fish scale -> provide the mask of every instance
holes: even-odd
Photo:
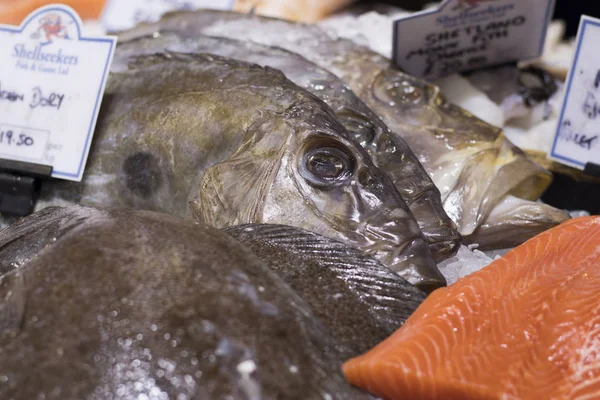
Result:
[[[310,232],[287,226],[258,224],[260,225],[242,225],[222,230],[239,240],[255,252],[295,290],[307,300],[317,315],[322,315],[323,322],[338,339],[341,347],[340,352],[344,354],[364,352],[394,332],[412,313],[425,298],[425,294],[401,278],[394,274],[375,259],[368,257],[360,251]],[[315,289],[315,276],[318,276],[319,282]],[[337,298],[330,298],[333,293],[340,294]],[[353,328],[348,334],[348,326]]]

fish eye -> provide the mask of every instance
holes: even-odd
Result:
[[[338,186],[347,182],[353,175],[355,167],[355,161],[348,151],[343,150],[340,145],[321,145],[323,146],[314,147],[307,151],[301,159],[299,171],[301,175],[305,179],[311,184],[318,187]]]
[[[362,114],[349,109],[345,109],[335,114],[355,141],[359,143],[363,148],[374,141],[378,133],[378,129],[370,119]]]
[[[426,85],[400,73],[398,73],[393,76],[380,75],[377,79],[374,88],[374,94],[377,99],[392,106],[400,105],[401,106],[410,106],[419,105],[427,101],[429,96],[428,89]]]

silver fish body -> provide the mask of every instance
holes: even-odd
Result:
[[[108,82],[103,105],[82,184],[74,184],[79,203],[102,208],[122,206],[146,209],[200,220],[219,228],[245,223],[274,223],[299,227],[343,242],[371,254],[412,283],[432,288],[445,284],[412,214],[387,175],[374,165],[365,150],[352,140],[327,105],[308,92],[289,81],[280,71],[213,55],[168,53],[135,57],[127,63],[127,69],[112,73]],[[45,187],[48,197],[52,188]]]
[[[391,131],[403,138],[418,157],[440,191],[445,210],[458,226],[460,232],[464,237],[474,235],[497,205],[510,195],[528,200],[536,200],[551,183],[551,174],[530,159],[504,137],[502,130],[487,124],[461,108],[447,102],[438,87],[394,69],[389,60],[365,47],[344,39],[335,38],[318,27],[239,13],[206,10],[192,13],[169,13],[155,24],[143,24],[119,35],[121,39],[126,39],[159,32],[172,31],[194,34],[221,35],[242,40],[251,40],[267,45],[279,46],[298,53],[309,60],[337,75],[390,127]],[[553,219],[552,226],[565,221],[566,215],[554,212],[541,218],[547,220],[562,215],[559,219]],[[512,230],[500,231],[486,238],[500,238],[502,242],[513,234]],[[548,228],[548,224],[542,224],[529,232],[540,232]],[[480,243],[490,248],[498,247],[501,243]]]
[[[299,55],[280,48],[264,46],[253,42],[231,39],[223,37],[209,37],[202,35],[191,35],[185,37],[172,33],[166,33],[159,35],[155,34],[141,37],[119,43],[111,70],[118,71],[127,68],[126,60],[133,55],[150,54],[166,50],[180,52],[209,53],[280,69],[287,78],[317,96],[333,109],[337,117],[354,139],[366,149],[376,165],[389,175],[403,198],[413,212],[434,257],[438,262],[451,256],[457,251],[461,238],[453,222],[444,211],[439,191],[415,155],[400,137],[391,133],[386,125],[336,76],[314,64]]]
[[[321,399],[325,398],[366,399],[370,397],[347,384],[341,373],[342,356],[336,352],[335,340],[312,313],[306,302],[240,242],[210,226],[148,211],[124,209],[103,211],[76,206],[68,208],[51,207],[22,220],[0,232],[0,260],[4,266],[13,265],[0,279],[0,398],[18,400],[39,398],[69,400],[122,398],[185,399],[277,399],[286,398]]]

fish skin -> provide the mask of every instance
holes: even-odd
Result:
[[[314,315],[318,317],[336,340],[337,351],[346,359],[366,352],[395,332],[426,298],[424,293],[389,270],[376,260],[346,245],[297,228],[279,225],[250,224],[226,228],[222,230],[238,240],[251,250],[268,265],[310,305]]]
[[[438,87],[395,69],[390,60],[367,48],[347,40],[334,37],[317,26],[300,24],[269,18],[223,11],[203,10],[195,12],[176,12],[167,14],[157,23],[143,24],[119,34],[121,41],[160,31],[197,32],[215,36],[219,35],[278,46],[297,52],[305,58],[337,75],[388,125],[391,131],[403,138],[417,156],[440,191],[446,212],[458,226],[463,237],[469,236],[483,223],[496,205],[508,195],[524,194],[526,199],[537,199],[548,187],[552,178],[552,174],[535,163],[505,138],[501,129],[487,124],[458,106],[448,103]],[[521,170],[519,177],[498,173],[506,168],[513,170],[511,163],[518,163]],[[481,243],[491,248],[498,247],[493,243]],[[504,235],[511,235],[513,230],[507,230]]]
[[[386,399],[549,399],[596,399],[600,390],[600,348],[598,344],[598,321],[600,317],[597,288],[600,277],[600,216],[573,218],[539,235],[508,253],[485,268],[433,293],[396,333],[366,354],[344,363],[344,373],[350,382]]]
[[[412,214],[387,175],[373,164],[365,150],[351,140],[330,109],[316,97],[289,81],[280,71],[219,56],[168,52],[131,58],[127,70],[112,73],[109,77],[100,115],[82,184],[49,183],[41,189],[48,200],[66,196],[80,204],[101,208],[112,207],[132,207],[162,212],[181,217],[198,219],[218,228],[246,223],[274,223],[295,226],[341,241],[371,254],[410,282],[430,290],[445,285]],[[313,156],[317,161],[324,157],[335,157],[328,164],[336,174],[329,181],[322,177],[329,170],[309,170],[307,163]]]
[[[8,263],[17,253],[6,246],[20,244],[30,260],[0,278],[18,298],[0,298],[0,377],[0,398],[16,400],[45,399],[171,398],[206,399],[228,398],[237,399],[323,398],[364,399],[370,398],[346,383],[340,373],[341,357],[335,351],[334,340],[298,295],[248,249],[228,235],[204,224],[144,210],[116,209],[102,211],[78,206],[68,208],[50,207],[0,232],[0,258]],[[17,316],[7,311],[20,303],[26,305]]]
[[[143,36],[119,43],[112,66],[113,72],[126,68],[126,59],[134,55],[149,54],[160,51],[194,52],[214,54],[271,67],[281,70],[288,79],[309,91],[321,99],[335,111],[337,117],[356,141],[367,150],[375,164],[388,174],[415,217],[437,263],[455,254],[462,239],[454,223],[444,211],[439,191],[412,151],[398,135],[393,135],[385,124],[336,76],[312,63],[299,55],[280,48],[264,46],[253,42],[236,40],[223,37],[211,37],[193,34],[186,36],[168,32],[163,34]]]

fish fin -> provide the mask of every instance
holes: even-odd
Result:
[[[0,231],[0,273],[6,268],[6,264],[10,264],[12,256],[10,255],[13,250],[20,254],[22,252],[30,254],[29,258],[34,255],[49,243],[54,241],[79,225],[82,221],[86,220],[95,215],[102,215],[103,212],[78,205],[67,207],[51,206],[21,219]],[[22,242],[35,232],[36,240],[31,242],[24,246]]]
[[[240,241],[257,241],[264,245],[286,250],[293,248],[295,255],[302,259],[311,260],[318,259],[320,264],[334,273],[358,294],[361,300],[367,304],[379,321],[383,321],[396,327],[400,326],[420,304],[426,297],[425,293],[390,270],[378,261],[359,250],[342,243],[302,229],[283,225],[259,224],[245,224],[224,229],[222,230]]]
[[[511,196],[506,196],[506,198],[499,202],[481,226],[471,235],[465,238],[465,243],[478,244],[479,250],[510,248],[518,246],[530,239],[570,219],[568,213],[543,203],[526,200]]]
[[[15,333],[19,332],[22,326],[26,305],[26,295],[24,279],[21,270],[14,270],[0,277],[0,335]]]
[[[143,69],[157,65],[167,63],[171,61],[181,61],[185,62],[200,61],[208,61],[221,60],[224,58],[215,55],[200,53],[190,53],[180,52],[164,49],[154,53],[148,54],[138,54],[132,55],[126,58],[125,61],[130,72]]]
[[[464,236],[471,234],[482,223],[483,217],[479,211],[485,190],[489,187],[495,173],[495,162],[499,151],[493,147],[484,147],[470,156],[461,171],[454,188],[451,192],[444,200],[444,208],[450,212],[448,214],[458,226],[460,234]]]
[[[532,160],[521,150],[507,140],[503,140],[499,155],[497,160],[502,160],[503,164],[499,169],[495,176],[493,181],[487,189],[480,207],[479,213],[485,221],[494,208],[509,194],[513,196],[527,200],[533,201],[539,198],[546,190],[552,182],[552,174]]]
[[[257,124],[249,129],[245,139],[245,144],[229,159],[213,166],[207,170],[201,182],[199,196],[190,202],[190,210],[196,218],[215,227],[219,228],[229,225],[258,222],[262,221],[262,211],[266,197],[279,169],[289,136],[284,133],[291,129],[280,119],[271,119],[263,123]]]

